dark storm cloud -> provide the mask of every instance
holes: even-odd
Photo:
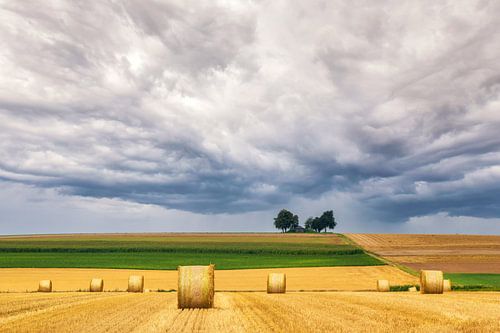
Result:
[[[370,219],[399,222],[411,217],[440,213],[485,217],[499,216],[500,168],[500,62],[500,5],[486,1],[413,2],[387,1],[382,3],[360,2],[225,2],[142,1],[100,2],[57,1],[35,2],[0,1],[0,179],[58,191],[64,194],[98,198],[113,198],[200,213],[231,213],[275,208],[297,198],[315,200],[332,193],[340,194],[365,207]]]

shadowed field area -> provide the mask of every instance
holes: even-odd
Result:
[[[25,294],[0,294],[0,332],[26,331],[35,332],[198,332],[309,332],[317,331],[336,332],[499,332],[500,293],[450,293],[443,295],[421,295],[417,293],[326,292],[322,293],[290,293],[279,295],[270,295],[263,293],[215,293],[215,309],[177,310],[175,293],[159,293],[137,294],[113,293],[91,294],[85,293]]]

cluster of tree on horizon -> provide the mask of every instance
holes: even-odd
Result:
[[[327,231],[327,229],[334,229],[337,224],[332,210],[323,212],[322,216],[316,217],[309,217],[306,221],[304,226],[306,231],[312,231],[321,232],[322,230]],[[299,227],[299,217],[286,209],[282,209],[274,220],[274,226],[278,229],[282,230],[282,232],[289,232],[295,230]]]

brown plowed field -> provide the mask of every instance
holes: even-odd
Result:
[[[439,269],[446,272],[461,273],[500,273],[500,236],[458,235],[433,235],[411,234],[345,234],[358,244],[366,249],[392,261],[416,269]]]
[[[287,276],[287,290],[375,290],[377,279],[388,279],[394,284],[416,284],[416,278],[400,270],[390,266],[357,266],[355,267],[328,267],[233,270],[220,270],[215,272],[216,290],[237,291],[261,291],[266,290],[267,275],[271,272],[284,272]],[[104,286],[106,291],[124,291],[127,287],[127,283],[129,275],[145,275],[145,288],[153,290],[168,290],[177,289],[177,271],[134,270],[93,269],[15,268],[13,269],[0,269],[0,291],[14,291],[21,292],[37,290],[39,280],[46,279],[52,279],[54,291],[79,291],[88,289],[90,281],[93,277],[99,277],[104,279]]]
[[[254,292],[250,293],[216,293],[215,309],[177,310],[175,293],[149,293],[143,294],[109,293],[96,294],[84,293],[20,294],[0,294],[0,332],[198,332],[483,332],[500,332],[500,293],[450,293],[442,295],[423,295],[416,293],[391,293],[357,292],[289,293],[281,295]]]

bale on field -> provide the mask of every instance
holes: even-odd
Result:
[[[267,293],[285,293],[286,291],[286,275],[283,273],[270,273],[268,274],[267,285]]]
[[[104,287],[104,283],[103,279],[99,278],[93,278],[90,283],[90,289],[89,287],[90,292],[102,292]]]
[[[214,265],[210,265],[206,266],[178,266],[178,309],[193,308],[212,308],[214,303]]]
[[[127,291],[130,292],[143,292],[144,290],[144,276],[140,275],[134,275],[129,277],[128,287]]]
[[[444,281],[443,279],[443,292],[450,292],[452,290],[451,287],[451,281],[449,279],[445,279]]]
[[[388,280],[377,280],[377,291],[380,292],[389,292],[390,290],[390,285]]]
[[[41,280],[39,283],[38,293],[39,292],[52,292],[52,281],[50,280]]]
[[[420,275],[420,292],[423,294],[443,294],[443,275],[442,271],[430,270],[421,270]]]
[[[418,289],[414,286],[415,287],[411,287],[407,290],[410,292],[416,292],[417,290]]]

